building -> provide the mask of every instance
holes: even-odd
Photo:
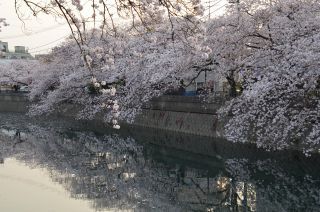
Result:
[[[219,95],[224,95],[222,94],[229,92],[228,83],[225,78],[216,73],[217,72],[204,71],[199,74],[191,83],[189,78],[184,80],[184,84],[185,84],[189,85],[185,88],[185,95],[190,95],[190,96],[198,94],[201,94],[202,92],[207,93],[207,92],[212,93]]]
[[[33,57],[28,51],[25,46],[15,46],[14,48],[14,52],[10,52],[8,42],[4,42],[0,41],[0,59],[34,59]]]

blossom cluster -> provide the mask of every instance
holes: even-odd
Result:
[[[120,126],[117,119],[118,119],[120,114],[119,109],[119,105],[117,100],[110,99],[116,95],[116,88],[113,86],[112,85],[110,89],[105,80],[104,81],[98,82],[96,78],[92,77],[91,80],[92,85],[96,91],[97,91],[103,95],[110,96],[111,98],[102,103],[101,106],[102,108],[111,109],[112,109],[112,117],[113,115],[112,124],[114,129],[120,129]]]

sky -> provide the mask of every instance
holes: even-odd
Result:
[[[10,26],[2,28],[2,32],[0,32],[0,40],[9,43],[9,50],[13,51],[14,46],[26,46],[31,54],[39,54],[46,53],[53,47],[57,45],[63,41],[70,33],[70,31],[66,23],[62,20],[58,21],[51,17],[52,16],[43,15],[37,18],[33,17],[26,17],[25,24],[25,28],[23,23],[19,20],[15,12],[14,4],[14,0],[0,0],[0,17],[6,18],[6,20]]]
[[[24,19],[25,25],[18,18],[15,12],[14,0],[0,0],[0,18],[6,18],[9,25],[8,27],[3,27],[0,33],[0,41],[7,42],[9,43],[9,50],[12,51],[14,50],[14,46],[26,46],[32,55],[39,54],[44,54],[49,52],[51,48],[57,45],[62,42],[69,34],[70,36],[70,31],[65,21],[63,20],[56,20],[52,17],[48,15],[42,15],[36,18],[34,17],[25,17]],[[211,5],[210,12],[216,15],[221,15],[224,9],[223,6],[226,5],[226,0],[207,0],[203,0],[207,6]],[[208,13],[209,9],[205,11]],[[205,15],[208,17],[208,14]]]

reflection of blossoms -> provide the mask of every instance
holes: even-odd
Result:
[[[236,185],[238,190],[241,191],[238,195],[238,199],[243,201],[243,190],[247,184],[246,190],[250,186],[255,188],[254,195],[254,199],[256,211],[264,211],[266,208],[271,211],[282,211],[305,210],[312,211],[320,206],[319,197],[320,192],[319,189],[320,184],[307,173],[306,173],[300,177],[299,175],[304,173],[295,173],[297,172],[301,172],[301,168],[297,164],[298,171],[292,172],[298,176],[288,174],[284,168],[289,168],[287,167],[282,167],[277,161],[269,159],[265,160],[258,160],[254,162],[244,159],[228,159],[226,162],[227,166],[226,168],[231,175],[231,178],[236,179]],[[247,202],[249,199],[249,195],[254,194],[248,190]],[[264,178],[260,179],[261,174]]]
[[[274,159],[263,159],[231,158],[227,159],[207,158],[203,167],[201,161],[192,159],[192,154],[188,152],[183,154],[174,150],[166,149],[165,154],[156,146],[148,146],[144,148],[131,137],[124,138],[117,135],[98,135],[94,133],[73,131],[69,128],[77,128],[77,123],[71,123],[54,120],[49,123],[37,120],[37,124],[27,121],[25,117],[0,114],[0,153],[4,158],[14,157],[31,166],[47,167],[53,180],[61,184],[70,192],[72,197],[89,199],[97,210],[130,209],[160,211],[245,211],[289,211],[300,210],[315,211],[320,205],[319,199],[320,185],[318,180],[319,167],[317,166],[319,158],[281,161]],[[17,128],[21,134],[21,139],[26,141],[13,146]],[[171,139],[164,135],[167,139]]]
[[[144,173],[148,167],[145,167],[145,161],[142,154],[142,147],[136,144],[132,138],[124,139],[117,136],[106,136],[102,138],[98,138],[90,133],[76,133],[71,137],[60,137],[61,133],[56,133],[37,126],[32,126],[32,131],[27,134],[28,144],[23,144],[16,148],[10,157],[15,155],[17,158],[35,166],[34,163],[48,167],[53,180],[62,184],[71,194],[75,198],[86,198],[93,201],[94,207],[103,208],[122,208],[126,209],[135,208],[147,208],[151,207],[162,208],[167,211],[170,208],[176,208],[165,199],[163,194],[158,195],[154,195],[150,187],[153,183],[150,179],[150,175]],[[102,204],[95,204],[94,202],[99,203],[103,198]],[[1,143],[0,148],[1,152],[3,143]],[[9,146],[10,142],[5,143]],[[51,142],[42,142],[45,140]],[[0,137],[2,138],[1,132]]]
[[[226,170],[231,174],[237,178],[237,179],[234,180],[240,181],[238,180],[244,181],[248,181],[250,178],[250,172],[248,169],[248,160],[246,159],[235,160],[233,159],[229,159],[225,161],[226,165]]]

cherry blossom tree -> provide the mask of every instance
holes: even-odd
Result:
[[[93,2],[91,12],[94,16],[84,16],[87,12],[78,1],[54,1],[38,4],[23,0],[35,15],[44,12],[64,17],[68,22],[74,39],[53,50],[51,61],[38,67],[31,88],[30,99],[39,101],[31,108],[31,114],[40,114],[53,111],[56,106],[68,102],[83,106],[78,114],[79,118],[92,118],[99,113],[103,113],[105,121],[112,121],[114,128],[119,128],[118,118],[131,122],[139,112],[142,105],[152,98],[161,95],[168,87],[179,84],[179,79],[191,75],[195,77],[204,70],[210,70],[222,76],[229,82],[233,99],[220,111],[226,120],[225,135],[229,140],[237,142],[256,142],[258,146],[270,149],[279,149],[297,147],[302,147],[306,153],[317,150],[320,142],[319,98],[320,78],[318,69],[319,65],[319,14],[320,4],[314,0],[284,0],[266,1],[243,0],[229,7],[225,15],[202,25],[196,15],[201,15],[199,2],[193,2],[183,5],[183,9],[174,4],[167,1],[115,2],[117,18],[125,16],[131,20],[122,26],[118,25],[104,1]],[[103,20],[100,30],[88,30],[91,22],[96,23],[99,15]],[[238,96],[236,89],[237,83],[241,83],[242,94]],[[147,4],[153,6],[149,10]]]
[[[38,67],[31,86],[30,100],[39,100],[31,110],[31,114],[40,114],[50,112],[58,105],[62,103],[69,102],[81,105],[83,109],[79,113],[79,118],[93,118],[97,113],[104,112],[105,115],[104,120],[108,121],[112,120],[114,126],[118,124],[116,118],[131,122],[139,112],[141,110],[141,106],[152,98],[161,95],[171,86],[179,85],[179,79],[185,75],[185,61],[197,60],[200,56],[196,42],[189,42],[190,38],[194,39],[196,34],[201,34],[201,30],[194,28],[192,32],[192,38],[190,32],[186,32],[184,27],[176,28],[174,42],[172,42],[172,34],[167,32],[167,24],[159,24],[157,29],[152,32],[136,34],[128,34],[127,31],[118,31],[119,36],[105,36],[102,40],[98,31],[94,32],[88,44],[87,54],[90,58],[90,65],[94,77],[88,72],[79,56],[79,52],[76,45],[71,39],[61,46],[54,49],[51,55],[51,62],[42,65]]]
[[[27,7],[35,17],[36,16],[43,13],[52,15],[59,18],[63,18],[68,23],[72,36],[80,49],[85,63],[91,72],[90,62],[91,60],[87,53],[87,49],[88,35],[87,30],[93,27],[95,29],[99,27],[101,31],[101,37],[105,34],[110,35],[117,36],[117,31],[120,23],[126,20],[127,23],[132,29],[139,30],[139,26],[144,26],[144,29],[148,31],[152,31],[153,25],[165,20],[171,23],[172,37],[174,34],[172,17],[183,17],[190,22],[192,16],[203,14],[203,8],[198,0],[188,1],[165,0],[165,1],[152,0],[136,1],[127,1],[117,0],[111,1],[99,0],[91,0],[86,3],[84,3],[78,0],[51,0],[44,1],[22,0],[15,0],[15,6],[17,14],[22,21],[25,15],[24,8]]]
[[[1,62],[0,69],[0,84],[7,85],[11,84],[12,85],[24,85],[29,86],[32,82],[32,76],[33,71],[35,71],[33,67],[37,67],[39,65],[38,61],[30,60],[14,60],[10,61],[6,60],[5,62]]]
[[[320,4],[316,1],[311,0],[277,1],[251,1],[247,0],[240,3],[236,11],[231,10],[230,14],[222,18],[211,26],[210,30],[221,33],[216,42],[211,42],[216,50],[213,56],[226,75],[237,73],[241,74],[244,92],[241,96],[232,100],[229,105],[221,110],[231,116],[225,128],[225,135],[229,140],[237,142],[256,142],[258,146],[270,149],[281,149],[291,147],[302,147],[306,153],[318,150],[320,142],[319,119],[319,90],[320,86],[319,57],[318,45],[320,36],[319,15]],[[225,41],[220,45],[221,40]]]
[[[188,1],[181,1],[169,0],[161,1],[155,0],[133,1],[128,1],[116,0],[112,1],[98,0],[91,0],[88,5],[76,0],[64,0],[42,1],[41,2],[29,0],[15,0],[16,11],[21,21],[24,15],[23,8],[26,7],[36,16],[43,13],[52,15],[59,18],[63,18],[68,23],[72,36],[80,51],[83,62],[87,71],[91,76],[91,82],[97,92],[103,86],[110,87],[99,83],[107,84],[104,79],[97,79],[96,73],[94,67],[95,58],[92,58],[92,52],[98,53],[93,57],[98,57],[102,56],[99,48],[92,47],[91,39],[97,37],[95,33],[97,28],[96,24],[99,24],[99,33],[100,37],[109,36],[118,37],[119,35],[120,22],[128,28],[137,33],[153,32],[155,27],[164,20],[170,24],[171,32],[171,41],[175,36],[174,18],[179,17],[194,27],[196,23],[193,18],[198,15],[203,15],[203,8],[198,0]],[[112,98],[103,103],[103,105],[112,106],[114,110],[113,115],[115,119],[118,115],[118,103]],[[101,64],[105,67],[113,67],[114,59],[110,53],[110,57]],[[116,90],[115,85],[108,89],[102,89],[100,93],[111,93],[113,97]],[[105,47],[110,52],[112,52],[112,45],[105,43],[111,45]],[[119,128],[119,125],[114,124],[114,128]],[[110,83],[116,85],[118,81]],[[112,121],[117,124],[117,119]],[[55,94],[52,91],[51,95]],[[87,30],[92,28],[94,30]]]

